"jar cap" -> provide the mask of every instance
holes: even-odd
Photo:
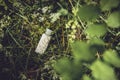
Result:
[[[50,36],[53,31],[47,28],[45,33]]]

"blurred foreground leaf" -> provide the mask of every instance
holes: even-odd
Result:
[[[104,45],[105,44],[103,40],[99,38],[93,37],[95,38],[91,38],[89,41],[90,45],[91,44]]]
[[[99,7],[91,5],[86,5],[81,7],[80,7],[78,12],[78,16],[79,16],[81,20],[86,21],[90,21],[94,19],[98,18],[99,14],[100,14],[100,10]]]
[[[99,61],[101,60],[97,60],[91,65],[90,69],[91,67],[93,78],[94,76],[95,80],[116,80],[116,76],[115,76],[113,68],[103,62]]]
[[[86,32],[86,34],[90,37],[100,37],[104,35],[105,35],[106,31],[107,33],[106,26],[105,24],[91,24],[89,25],[88,26],[88,27],[85,32]]]
[[[57,61],[58,62],[54,65],[54,69],[59,73],[60,73],[60,75],[62,79],[63,80],[79,80],[81,78],[84,71],[84,69],[80,64],[76,64],[72,61],[67,58],[61,58],[61,59]],[[78,71],[78,69],[79,69],[79,70]]]
[[[86,75],[84,75],[83,78],[83,80],[91,80],[91,78],[90,78]]]
[[[120,1],[120,0],[101,0],[100,3],[102,11],[106,11],[107,9],[107,11],[112,9],[113,8],[117,7]]]
[[[76,41],[76,42],[72,44],[72,49],[74,58],[79,61],[79,60],[88,61],[95,59],[94,58],[95,52],[91,50],[90,49],[90,45],[85,42],[80,41]]]
[[[115,67],[119,67],[120,69],[120,59],[115,51],[110,49],[111,50],[107,50],[103,55],[104,60],[109,63],[115,66]]]
[[[106,21],[108,26],[112,28],[119,28],[120,26],[120,11],[116,11],[118,12],[114,12],[108,17],[107,21]]]

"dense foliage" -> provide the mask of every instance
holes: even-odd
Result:
[[[120,0],[0,0],[0,79],[5,80],[119,80],[120,78],[120,20]],[[42,55],[35,53],[35,49],[42,34],[45,32],[46,28],[49,28],[53,30],[53,33],[51,41],[44,55]]]
[[[119,71],[120,67],[120,56],[119,58],[120,52],[120,44],[119,46],[120,36],[119,32],[120,28],[120,1],[118,0],[103,0],[97,1],[87,0],[83,1],[84,3],[80,3],[82,2],[82,0],[81,1],[76,3],[77,5],[78,6],[73,7],[72,11],[73,13],[72,21],[70,18],[71,24],[68,20],[67,28],[70,28],[71,26],[72,30],[71,31],[75,33],[71,34],[71,36],[72,36],[79,33],[73,31],[77,29],[78,27],[81,31],[80,36],[83,34],[85,35],[85,39],[81,38],[83,37],[79,37],[80,38],[79,40],[75,39],[79,36],[71,37],[70,38],[72,50],[72,54],[73,58],[68,58],[64,57],[55,63],[54,68],[60,75],[62,79],[60,80],[116,80],[120,79],[119,75],[120,75]],[[77,21],[75,22],[77,25],[74,24],[74,21]],[[71,1],[71,5],[73,5],[72,3]]]

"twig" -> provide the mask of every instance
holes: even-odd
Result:
[[[72,3],[71,0],[69,0],[69,1],[71,5],[73,9],[74,7]]]
[[[25,69],[27,71],[28,64],[30,56],[31,51],[31,47],[30,49],[26,60],[26,64]]]
[[[60,49],[60,47],[61,47],[59,42],[58,39],[57,33],[55,33],[56,39]]]
[[[13,36],[9,31],[7,28],[7,31],[16,44],[20,47],[22,47]]]

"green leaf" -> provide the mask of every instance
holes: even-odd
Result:
[[[118,0],[101,0],[100,3],[100,4],[102,11],[108,11],[112,9],[113,8],[117,7],[118,6],[120,1]]]
[[[90,24],[92,25],[88,25],[88,27],[85,32],[89,37],[100,37],[104,35],[105,35],[106,31],[107,33],[106,25],[104,24]]]
[[[86,75],[84,75],[83,78],[83,80],[91,80],[91,78]]]
[[[89,40],[89,44],[91,45],[90,48],[90,50],[96,51],[96,53],[99,52],[99,53],[103,53],[105,48],[105,44],[104,41],[99,38],[93,37],[95,38],[93,38]]]
[[[80,18],[82,20],[86,21],[90,21],[95,19],[98,18],[99,14],[100,14],[100,10],[99,7],[91,5],[86,5],[81,7],[80,6],[78,13],[77,14]]]
[[[94,76],[95,80],[116,80],[116,78],[113,68],[109,66],[103,62],[102,62],[98,60],[97,60],[91,65],[90,69],[91,67],[93,78]]]
[[[108,26],[112,28],[119,28],[120,26],[120,11],[116,12],[114,12],[108,17],[107,21],[106,21]]]
[[[85,42],[77,41],[73,43],[72,46],[73,55],[76,61],[77,59],[79,61],[80,60],[89,61],[94,59],[95,53],[90,50],[90,45]]]
[[[72,66],[71,68],[71,63],[69,59],[67,58],[62,58],[59,60],[58,61],[55,65],[54,67],[57,72],[62,73],[63,73],[64,70],[64,73],[67,73],[71,70]]]
[[[65,9],[63,8],[59,10],[58,13],[60,13],[62,15],[67,15],[68,13],[69,12]]]
[[[59,73],[60,73],[62,80],[71,80],[71,77],[68,76],[70,76],[70,72],[72,68],[72,66],[70,60],[67,58],[60,58],[62,59],[58,60],[56,64],[54,65],[54,69]]]
[[[102,39],[94,37],[95,38],[91,38],[89,41],[90,44],[92,45],[96,44],[99,45],[105,45],[104,41]]]
[[[70,60],[67,58],[62,58],[58,60],[56,64],[53,65],[55,66],[53,66],[55,70],[59,73],[62,79],[63,80],[79,80],[82,76],[83,73],[85,69],[86,68],[82,67],[80,63],[78,64],[79,63],[75,64],[74,61]],[[79,69],[79,70],[78,71],[78,69]]]
[[[107,50],[103,55],[104,60],[109,63],[115,66],[115,67],[119,67],[120,69],[120,59],[115,51],[110,49],[111,50]]]

